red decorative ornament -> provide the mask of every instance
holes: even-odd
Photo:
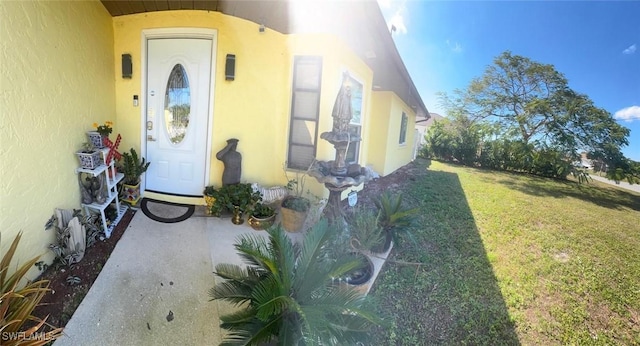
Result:
[[[109,164],[114,157],[118,161],[121,157],[121,155],[117,150],[121,140],[121,135],[119,134],[118,133],[115,143],[111,141],[108,137],[103,137],[103,142],[105,146],[109,148],[109,151],[107,155],[105,164]]]

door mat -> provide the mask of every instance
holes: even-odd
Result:
[[[192,216],[195,210],[195,206],[193,205],[179,204],[145,198],[143,198],[141,202],[141,209],[146,216],[153,220],[164,223],[177,223],[185,220]]]

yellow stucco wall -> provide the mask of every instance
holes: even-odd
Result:
[[[319,34],[285,35],[269,30],[260,34],[257,24],[216,12],[196,11],[164,11],[111,18],[99,0],[66,2],[0,1],[1,88],[0,99],[0,229],[2,236],[1,254],[18,231],[24,231],[19,260],[24,260],[38,254],[44,254],[47,261],[53,259],[47,247],[54,239],[53,231],[44,231],[43,226],[55,208],[80,208],[76,169],[78,163],[74,153],[86,139],[85,132],[92,129],[93,122],[115,121],[114,132],[122,134],[121,152],[133,147],[140,150],[144,92],[141,81],[142,57],[142,29],[184,27],[217,29],[217,49],[215,53],[215,78],[212,90],[214,100],[210,176],[209,183],[219,185],[223,167],[214,154],[225,145],[226,138],[240,138],[238,149],[243,155],[243,181],[273,185],[287,183],[282,167],[286,160],[291,102],[292,62],[295,55],[318,55],[323,57],[319,134],[332,128],[331,112],[345,69],[363,83],[363,128],[360,164],[369,165],[384,176],[411,160],[413,131],[407,132],[407,146],[397,145],[402,110],[409,115],[408,129],[413,129],[415,114],[395,94],[388,92],[372,92],[372,71],[342,42],[332,36]],[[131,53],[133,60],[133,79],[121,78],[120,59],[122,53]],[[234,81],[224,81],[225,54],[236,54],[236,77]],[[317,158],[325,161],[334,159],[334,149],[329,143],[318,138]],[[327,196],[327,190],[309,177],[307,187],[317,196]],[[133,95],[140,95],[140,106],[132,106]]]
[[[46,247],[56,239],[52,230],[44,231],[44,225],[56,208],[80,208],[79,191],[75,170],[79,163],[74,154],[86,140],[85,132],[91,130],[93,122],[115,121],[115,107],[112,20],[102,4],[98,0],[77,2],[36,1],[0,1],[0,74],[2,79],[0,97],[0,229],[2,239],[0,254],[4,254],[17,232],[24,231],[17,260],[23,261],[36,255],[46,254],[44,259],[50,261],[53,257]]]
[[[372,104],[372,108],[369,135],[371,145],[369,149],[367,159],[372,168],[380,175],[384,175],[386,156],[384,153],[387,147],[386,142],[388,136],[389,118],[393,93],[377,91],[378,92],[373,92],[371,104]]]
[[[348,71],[352,76],[363,83],[363,100],[362,113],[363,139],[368,137],[369,126],[371,93],[373,75],[371,69],[362,61],[342,42],[331,35],[323,34],[303,34],[299,35],[290,35],[289,44],[292,55],[323,56],[322,71],[321,102],[320,102],[316,159],[326,161],[335,159],[335,149],[330,143],[319,138],[321,133],[331,131],[333,122],[332,113],[335,100],[341,86],[344,71]],[[313,194],[319,197],[328,197],[328,190],[313,178],[307,178],[307,187]],[[360,163],[363,167],[367,165],[366,159],[368,151],[368,143],[363,140],[360,149]],[[284,130],[288,131],[288,122]]]
[[[182,27],[217,29],[217,50],[215,54],[215,78],[212,95],[214,99],[210,176],[209,183],[219,187],[223,168],[222,163],[215,158],[216,152],[225,146],[227,138],[239,138],[238,151],[243,155],[242,170],[242,180],[246,182],[258,182],[264,185],[282,185],[286,183],[283,167],[287,153],[291,95],[292,62],[295,55],[323,55],[322,80],[319,133],[330,131],[332,124],[331,112],[340,84],[343,71],[348,70],[364,83],[363,115],[367,121],[372,80],[372,72],[346,45],[329,35],[284,35],[268,29],[260,34],[257,24],[241,19],[215,12],[193,11],[165,11],[117,17],[113,19],[114,25],[117,123],[122,125],[123,140],[121,148],[140,148],[141,124],[144,92],[141,79],[142,57],[142,29]],[[133,61],[133,79],[120,79],[120,56],[124,53],[132,54]],[[224,77],[225,54],[236,54],[236,77],[234,81],[226,81]],[[318,158],[324,160],[333,159],[334,149],[327,141],[318,140]],[[307,186],[314,194],[324,195],[326,191],[312,179],[307,179]],[[141,105],[133,108],[132,101],[133,95],[141,95]],[[367,157],[366,146],[362,145],[361,162]],[[164,197],[178,202],[180,198]]]
[[[287,139],[282,133],[288,126],[290,88],[284,87],[290,84],[290,59],[283,35],[268,29],[263,33],[259,33],[257,24],[216,12],[194,11],[162,11],[114,18],[114,30],[116,67],[122,53],[131,53],[133,62],[133,79],[123,79],[116,76],[116,99],[118,122],[125,125],[122,135],[124,148],[133,147],[140,150],[141,122],[141,110],[144,106],[144,90],[142,90],[141,69],[143,65],[141,47],[142,29],[182,27],[217,29],[217,50],[215,54],[215,79],[212,86],[214,100],[210,176],[209,183],[217,186],[221,184],[223,164],[215,158],[216,152],[223,148],[229,138],[239,138],[238,151],[243,154],[242,181],[266,183],[283,180],[282,164],[285,159]],[[227,54],[236,54],[236,75],[234,81],[226,81],[224,74],[225,58]],[[133,107],[132,102],[133,95],[141,95],[140,107]],[[118,66],[115,73],[121,73]]]
[[[413,147],[415,132],[415,112],[409,107],[393,92],[374,92],[372,102],[372,117],[370,133],[371,141],[371,146],[369,150],[368,160],[375,171],[384,176],[389,174],[412,160],[413,156]],[[399,144],[399,140],[402,115],[403,111],[408,117],[406,140],[404,144]]]

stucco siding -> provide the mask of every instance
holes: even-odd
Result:
[[[393,93],[389,92],[380,92],[373,92],[372,103],[372,112],[368,137],[370,144],[367,159],[374,170],[379,174],[384,175],[385,170],[387,142],[389,134],[389,117]]]
[[[288,112],[288,88],[283,88],[289,81],[289,58],[282,34],[268,30],[264,33],[259,33],[257,24],[215,12],[193,11],[166,11],[118,17],[114,19],[115,55],[118,60],[122,53],[131,53],[134,67],[132,79],[116,78],[118,122],[126,125],[123,135],[123,146],[141,149],[141,113],[144,109],[145,92],[142,88],[141,69],[144,65],[142,50],[142,30],[156,28],[204,28],[217,30],[217,49],[215,53],[215,79],[212,84],[213,107],[212,141],[210,175],[210,184],[220,185],[223,166],[215,157],[215,153],[226,145],[226,139],[239,138],[238,151],[243,154],[243,181],[272,181],[277,178],[273,170],[264,169],[275,162],[284,162],[286,140],[277,132],[287,127],[286,116]],[[225,58],[227,54],[236,54],[236,75],[234,81],[226,81],[224,74]],[[140,95],[140,106],[135,108],[132,104],[133,95]]]
[[[382,175],[388,174],[410,160],[414,131],[407,132],[407,146],[397,144],[402,110],[409,116],[408,129],[414,128],[415,114],[393,92],[372,92],[373,72],[344,42],[329,34],[308,34],[284,35],[269,29],[261,33],[258,24],[217,12],[197,11],[163,11],[111,18],[99,0],[87,1],[0,1],[1,68],[0,125],[0,228],[3,252],[16,232],[25,231],[19,257],[20,261],[44,252],[46,261],[53,259],[46,247],[54,240],[53,231],[43,231],[43,226],[55,208],[80,208],[76,169],[78,163],[74,153],[86,139],[85,132],[91,130],[94,122],[114,121],[114,134],[122,133],[121,152],[135,147],[144,155],[143,135],[145,92],[142,81],[144,62],[142,30],[158,28],[204,28],[216,30],[216,49],[214,53],[214,79],[211,91],[213,100],[208,184],[220,185],[223,166],[215,157],[228,138],[239,138],[238,151],[243,154],[242,181],[273,185],[287,183],[282,169],[286,160],[289,131],[293,58],[297,55],[317,55],[323,58],[318,134],[332,129],[331,111],[345,70],[363,83],[362,136],[359,164],[371,166]],[[321,160],[334,160],[334,146],[318,137],[316,157]],[[226,54],[236,54],[235,81],[226,81],[224,75]],[[121,73],[121,54],[132,54],[133,77],[125,80]],[[326,196],[328,191],[309,177],[307,187],[317,196]],[[133,106],[133,95],[139,96],[139,106]]]
[[[117,122],[123,125],[123,147],[141,148],[142,123],[141,119],[144,106],[144,92],[141,77],[143,62],[141,30],[156,28],[182,28],[186,27],[215,29],[217,33],[217,50],[215,54],[215,78],[213,86],[213,123],[210,135],[212,139],[210,173],[208,183],[219,187],[223,166],[215,157],[215,153],[225,145],[228,138],[239,138],[238,151],[243,155],[242,170],[242,182],[258,182],[264,185],[281,185],[286,183],[283,167],[286,160],[289,131],[293,58],[297,55],[314,55],[323,57],[321,98],[318,133],[331,130],[332,124],[331,112],[341,82],[342,72],[346,70],[358,76],[364,84],[363,114],[369,113],[369,90],[371,90],[372,72],[344,43],[331,35],[321,34],[285,35],[268,29],[260,34],[258,24],[216,12],[192,11],[163,11],[114,18]],[[120,55],[124,53],[132,54],[134,68],[132,79],[123,79],[118,76]],[[236,75],[234,81],[226,81],[224,76],[225,54],[236,54]],[[317,159],[332,160],[334,153],[333,148],[329,143],[318,138]],[[321,186],[308,179],[307,188],[319,195],[326,193]],[[140,95],[141,100],[139,108],[132,105],[133,95]],[[364,144],[360,157],[365,159],[367,150]]]
[[[47,247],[55,238],[52,230],[44,232],[44,225],[56,207],[68,209],[80,207],[78,182],[74,170],[79,165],[74,153],[87,140],[85,132],[91,130],[93,122],[115,121],[115,108],[112,19],[99,1],[68,2],[2,1],[0,7],[1,56],[0,131],[0,230],[2,237],[0,253],[4,253],[17,232],[24,231],[17,260],[23,261],[36,255],[46,254],[45,259],[50,261],[52,257]]]
[[[372,104],[372,123],[370,137],[371,137],[368,158],[369,162],[376,172],[383,176],[391,173],[411,161],[413,157],[413,146],[415,134],[415,112],[409,107],[393,92],[384,91],[374,93]],[[402,116],[403,111],[408,116],[406,139],[404,144],[400,144],[399,140]]]
[[[363,139],[367,138],[369,127],[368,123],[371,117],[371,92],[373,75],[371,69],[352,52],[343,42],[328,34],[302,34],[298,35],[291,35],[288,44],[292,56],[301,55],[322,56],[323,60],[322,75],[321,99],[320,103],[316,159],[324,161],[335,160],[335,150],[332,144],[320,138],[320,134],[332,130],[333,122],[332,113],[335,101],[343,79],[343,72],[347,72],[355,78],[363,83],[363,100],[362,113]],[[308,188],[316,195],[322,197],[328,196],[328,190],[312,178],[308,178]],[[363,140],[360,146],[360,158],[359,162],[363,167],[367,165],[368,140]],[[288,122],[284,128],[288,139]]]
[[[415,112],[402,101],[397,95],[393,94],[389,118],[388,136],[385,153],[386,157],[385,164],[384,175],[389,174],[408,163],[413,159],[413,155],[415,135]],[[403,112],[407,117],[406,135],[404,143],[399,143],[401,129],[402,117]]]

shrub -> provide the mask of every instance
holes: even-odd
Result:
[[[0,330],[3,336],[2,341],[4,346],[21,345],[43,345],[61,336],[62,328],[54,328],[48,332],[35,334],[45,325],[46,318],[42,319],[32,315],[34,309],[49,290],[48,286],[49,282],[45,280],[29,282],[22,288],[18,288],[29,269],[37,263],[39,256],[27,261],[12,274],[8,274],[9,267],[19,243],[22,233],[20,232],[15,237],[8,251],[4,254],[0,263]],[[36,325],[25,329],[27,321]],[[4,335],[15,336],[5,340]]]
[[[226,300],[240,309],[221,316],[221,327],[228,330],[222,344],[262,345],[276,342],[283,345],[317,344],[322,345],[354,345],[368,338],[373,326],[382,321],[364,305],[364,298],[357,291],[332,285],[332,278],[340,277],[357,267],[359,263],[352,259],[337,259],[329,257],[329,242],[335,235],[335,229],[331,228],[325,220],[321,221],[306,234],[301,247],[295,246],[280,226],[268,229],[269,239],[253,235],[243,235],[234,246],[247,264],[246,268],[231,264],[217,264],[214,274],[226,280],[211,288],[210,295],[213,300]]]

